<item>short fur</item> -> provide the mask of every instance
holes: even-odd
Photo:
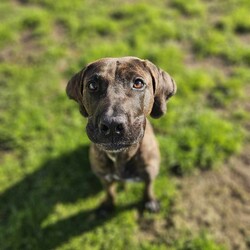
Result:
[[[145,189],[143,199],[144,208],[155,213],[159,210],[159,204],[154,195],[153,188],[153,181],[158,174],[160,161],[160,155],[158,145],[150,123],[146,117],[150,115],[154,118],[158,118],[165,114],[166,110],[166,103],[169,98],[176,93],[176,85],[173,79],[164,71],[158,68],[152,62],[134,57],[123,57],[121,58],[104,58],[87,65],[84,69],[72,77],[67,86],[66,92],[68,96],[79,104],[81,114],[88,119],[86,130],[88,136],[92,142],[90,149],[90,161],[93,172],[100,178],[106,190],[106,197],[100,207],[100,211],[109,211],[114,208],[115,190],[115,182],[120,181],[135,180],[145,181]],[[143,83],[143,87],[140,89],[133,88],[134,84],[139,78]],[[94,85],[95,89],[90,88]]]

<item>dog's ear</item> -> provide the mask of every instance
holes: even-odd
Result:
[[[83,81],[85,69],[83,69],[72,77],[68,83],[66,88],[66,92],[69,98],[75,100],[79,105],[80,112],[84,117],[88,117],[88,114],[83,104]]]
[[[177,89],[175,81],[174,81],[168,73],[157,67],[152,63],[150,61],[146,60],[145,62],[150,72],[152,79],[153,86],[154,92],[154,101],[152,110],[150,114],[152,118],[158,118],[165,114],[167,109],[166,107],[166,103],[169,98],[175,94]]]

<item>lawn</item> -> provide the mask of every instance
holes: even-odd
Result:
[[[170,222],[180,193],[177,183],[196,175],[204,176],[209,170],[213,173],[227,164],[231,158],[239,156],[250,142],[249,124],[250,58],[250,2],[246,0],[191,0],[99,1],[63,0],[59,1],[41,0],[2,0],[0,4],[0,250],[25,249],[130,249],[211,250],[236,249],[227,239],[219,240],[211,230],[201,225],[195,232],[187,226],[177,230]],[[89,141],[85,133],[86,120],[81,116],[75,103],[67,98],[65,88],[68,80],[89,62],[104,57],[116,57],[130,55],[150,60],[173,76],[178,86],[178,92],[169,102],[167,115],[158,120],[151,120],[159,142],[162,157],[161,170],[155,185],[162,208],[159,214],[140,213],[137,208],[142,191],[142,184],[128,184],[125,191],[119,186],[116,211],[105,218],[98,218],[93,212],[105,195],[101,185],[90,169],[88,157]],[[247,249],[250,244],[250,231],[243,239],[241,250]]]

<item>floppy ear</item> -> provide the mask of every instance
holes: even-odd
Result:
[[[146,60],[146,65],[148,68],[150,72],[152,79],[153,86],[154,92],[154,101],[152,110],[150,114],[152,118],[158,118],[165,114],[167,109],[166,107],[166,103],[169,98],[175,94],[177,89],[175,81],[172,79],[170,75],[161,69],[157,67],[152,63],[150,61]]]
[[[69,98],[74,100],[79,104],[79,108],[80,112],[84,117],[88,117],[88,114],[83,104],[83,94],[82,96],[83,90],[83,81],[85,69],[83,69],[83,70],[79,72],[72,77],[68,83],[66,88],[66,92]]]

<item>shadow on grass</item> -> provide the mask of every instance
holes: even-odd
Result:
[[[105,217],[97,217],[95,214],[95,210],[87,210],[72,216],[60,221],[53,225],[50,225],[43,230],[43,236],[46,241],[43,245],[42,249],[53,249],[68,241],[72,237],[77,236],[81,234],[89,232],[97,227],[102,226],[106,222],[114,217],[119,213],[136,207],[139,205],[136,203],[126,205],[117,207],[115,212]]]
[[[111,217],[104,219],[97,219],[93,210],[88,210],[55,223],[55,224],[43,227],[42,224],[53,211],[56,204],[74,204],[80,199],[85,199],[93,196],[100,192],[102,188],[98,180],[91,171],[88,156],[88,146],[82,146],[74,151],[68,153],[57,158],[46,161],[38,170],[23,179],[0,195],[0,231],[0,249],[49,249],[57,247],[70,239],[70,238],[91,230],[97,226],[102,224]],[[127,209],[132,205],[122,208],[118,208],[118,212]]]

